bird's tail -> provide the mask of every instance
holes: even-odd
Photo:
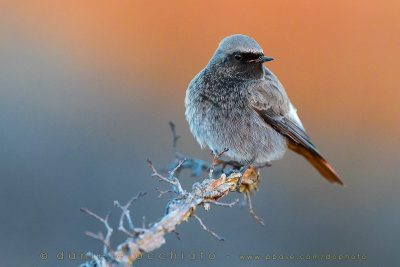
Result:
[[[322,156],[321,154],[317,153],[312,153],[315,151],[311,151],[300,145],[292,144],[294,143],[289,142],[288,145],[289,148],[299,154],[305,157],[309,163],[310,163],[318,170],[320,174],[330,182],[333,183],[338,183],[344,186],[343,182],[335,171],[329,164]]]

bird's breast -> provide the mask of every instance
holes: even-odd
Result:
[[[257,162],[264,162],[282,155],[286,147],[286,141],[275,131],[264,122],[254,110],[250,102],[250,94],[245,85],[238,80],[234,83],[221,80],[217,83],[213,82],[192,82],[188,89],[185,102],[186,104],[186,115],[192,133],[203,148],[207,146],[216,153],[223,151],[226,147],[229,151],[225,155],[235,160],[240,161],[252,160],[254,157]]]

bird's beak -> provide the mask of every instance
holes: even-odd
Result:
[[[275,59],[271,57],[261,56],[260,58],[255,61],[260,62],[265,62],[274,60]]]
[[[261,63],[274,60],[275,59],[271,57],[261,56],[259,58],[250,60],[247,62],[257,62]]]

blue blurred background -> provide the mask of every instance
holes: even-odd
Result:
[[[222,37],[237,33],[249,35],[258,41],[267,55],[277,59],[267,66],[281,79],[313,141],[341,175],[347,186],[343,188],[328,183],[300,157],[290,152],[283,159],[261,173],[260,191],[252,197],[254,209],[267,225],[261,228],[249,215],[247,208],[212,208],[211,212],[198,211],[205,224],[227,239],[221,243],[201,230],[196,220],[179,225],[180,241],[170,234],[165,245],[155,252],[216,253],[216,260],[141,260],[136,266],[232,265],[309,266],[396,266],[400,231],[399,194],[400,98],[398,72],[400,68],[400,5],[398,1],[267,1],[186,1],[168,1],[163,3],[135,1],[6,1],[0,4],[0,266],[75,266],[83,261],[57,260],[57,253],[101,252],[101,245],[83,234],[85,230],[104,231],[100,223],[80,213],[79,208],[86,207],[103,216],[112,209],[111,221],[115,226],[120,212],[112,206],[114,199],[123,203],[139,191],[147,191],[148,195],[133,206],[134,223],[141,225],[143,215],[148,223],[156,220],[162,215],[168,196],[158,200],[154,188],[165,186],[152,179],[145,158],[150,157],[158,168],[164,168],[173,158],[168,121],[173,120],[181,137],[178,145],[184,153],[210,161],[209,151],[202,151],[190,133],[184,115],[183,99],[188,82],[207,64]],[[238,255],[298,254],[365,254],[367,260],[351,261],[242,261]],[[183,172],[182,181],[187,188],[198,179]],[[126,237],[116,231],[112,242],[115,246]],[[48,252],[48,259],[40,260],[40,252]],[[225,201],[237,198],[232,193]]]

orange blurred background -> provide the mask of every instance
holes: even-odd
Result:
[[[126,1],[16,1],[2,3],[2,26],[9,30],[7,35],[29,34],[28,38],[39,41],[38,45],[54,49],[96,73],[125,82],[131,82],[139,77],[147,82],[173,85],[175,92],[183,92],[191,78],[206,64],[221,39],[231,34],[240,33],[248,35],[256,39],[264,49],[265,53],[278,59],[269,66],[280,77],[294,102],[301,108],[300,112],[322,124],[325,119],[332,122],[323,126],[332,130],[346,126],[362,132],[361,121],[368,121],[368,125],[385,134],[398,136],[400,127],[398,121],[400,106],[396,104],[400,96],[400,82],[396,74],[400,67],[400,2],[395,0],[389,1],[275,1],[250,1],[245,4],[240,1],[185,1]],[[154,101],[160,101],[172,93],[159,85]],[[118,91],[112,92],[120,97],[139,93],[134,90]],[[9,32],[18,30],[27,32]]]
[[[272,223],[268,229],[253,229],[249,235],[262,236],[282,225],[282,232],[274,242],[292,243],[294,251],[310,238],[305,235],[292,240],[283,233],[291,228],[295,233],[314,231],[314,241],[307,245],[311,250],[324,245],[332,249],[345,247],[366,250],[372,261],[362,266],[378,266],[379,262],[393,263],[390,252],[383,247],[393,245],[400,232],[393,227],[400,222],[399,214],[393,211],[398,203],[400,131],[400,78],[400,1],[345,0],[329,1],[312,0],[306,1],[137,1],[129,0],[107,1],[57,1],[0,1],[0,93],[1,143],[2,197],[13,200],[25,210],[27,201],[37,223],[26,230],[23,215],[12,215],[12,210],[4,204],[1,209],[5,215],[0,228],[21,233],[10,237],[13,245],[25,238],[32,240],[45,235],[49,226],[54,237],[47,236],[38,248],[28,241],[25,246],[27,263],[42,263],[36,255],[42,247],[56,252],[65,247],[71,249],[78,245],[89,250],[97,245],[83,237],[82,231],[95,225],[78,214],[73,213],[74,220],[82,221],[69,229],[68,235],[59,231],[66,228],[65,221],[81,204],[103,210],[117,197],[127,198],[138,190],[152,187],[131,174],[149,175],[144,159],[149,156],[165,164],[169,161],[170,137],[167,122],[173,120],[182,134],[181,149],[208,160],[207,151],[202,152],[189,132],[184,116],[183,100],[188,83],[208,62],[222,38],[238,33],[253,37],[263,48],[266,55],[276,59],[266,65],[279,77],[313,140],[342,176],[348,188],[330,187],[302,160],[291,154],[263,174],[266,181],[254,201],[262,218],[269,216],[264,203],[271,201],[279,211],[288,210],[288,221]],[[53,223],[43,224],[48,212],[35,213],[42,204],[58,219],[59,229]],[[12,266],[12,255],[18,255],[6,244],[0,245],[10,258],[0,260],[5,266]],[[208,221],[226,232],[216,216],[207,215]],[[148,202],[149,207],[154,207],[154,219],[161,213],[156,209],[164,204]],[[88,187],[103,194],[94,198],[86,195]],[[273,241],[259,238],[255,243],[262,248]],[[198,233],[202,246],[210,241],[204,233]],[[327,222],[321,223],[321,209],[326,209]],[[240,249],[242,235],[237,241],[229,244]],[[292,229],[291,218],[303,229]],[[350,234],[349,239],[339,239],[341,233]],[[168,240],[173,248],[180,248],[174,241]],[[332,238],[332,243],[323,243],[323,238]],[[307,228],[311,220],[318,225]],[[306,213],[311,206],[317,212]],[[353,215],[353,220],[341,221]],[[54,260],[46,264],[61,264]],[[60,243],[68,237],[67,245]],[[296,214],[295,209],[306,209]],[[149,209],[138,210],[145,214]],[[283,208],[279,203],[289,204]]]

